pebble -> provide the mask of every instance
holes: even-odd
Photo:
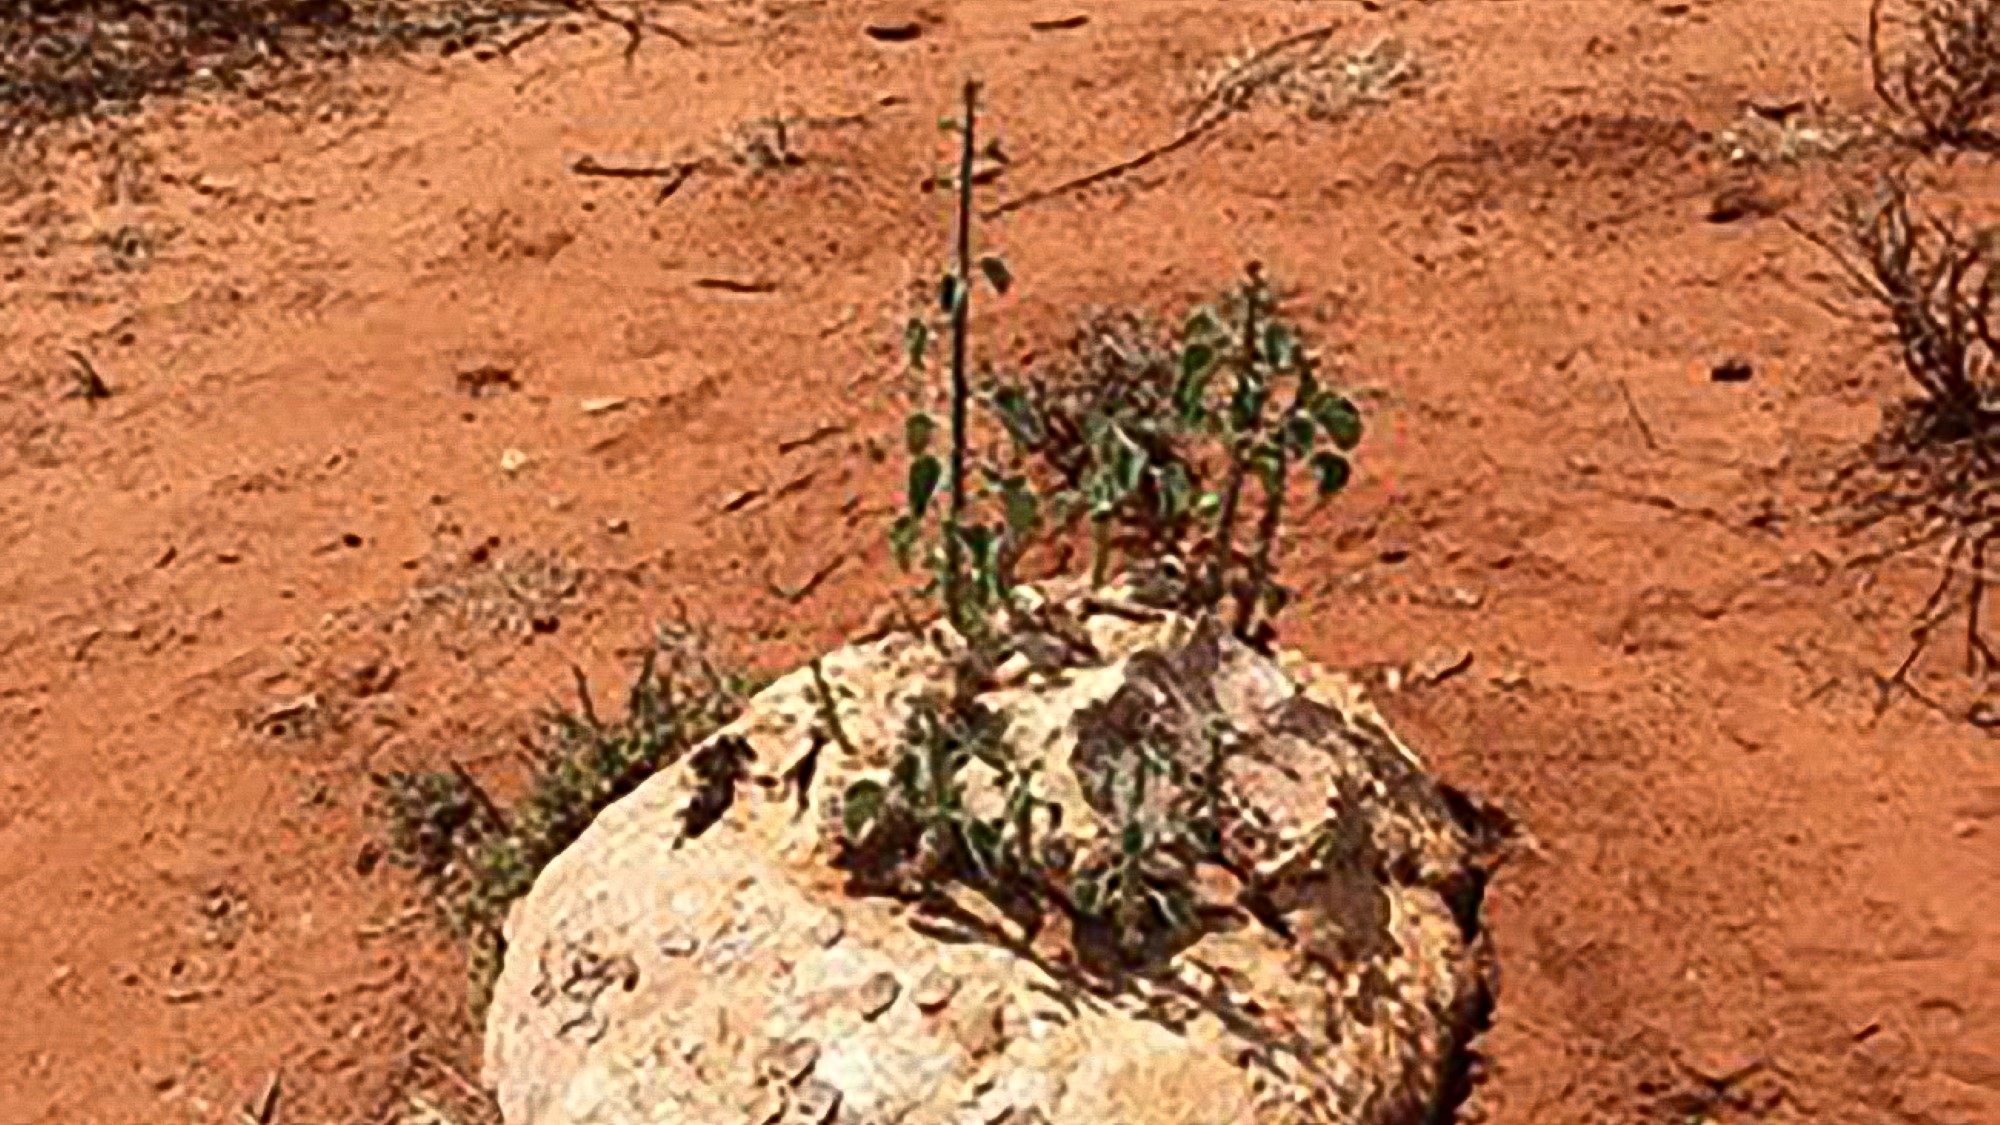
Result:
[[[840,1105],[842,1097],[840,1090],[832,1084],[819,1079],[811,1079],[799,1087],[794,1105],[794,1119],[807,1125],[824,1125],[834,1119]]]
[[[863,1018],[872,1021],[888,1010],[900,996],[901,987],[894,974],[880,971],[860,986],[857,996]]]
[[[912,998],[920,1010],[928,1013],[937,1011],[949,1004],[959,987],[958,980],[940,968],[933,968],[922,980],[913,993]]]
[[[820,1055],[820,1046],[810,1039],[798,1039],[774,1047],[765,1060],[764,1069],[766,1076],[783,1082],[788,1085],[796,1085],[810,1074]]]

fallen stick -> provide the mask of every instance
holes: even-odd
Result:
[[[1131,173],[1190,146],[1227,121],[1243,108],[1244,99],[1225,97],[1234,91],[1252,88],[1248,81],[1224,79],[1202,98],[1196,109],[1194,123],[1169,140],[1127,159],[1051,187],[1035,190],[982,211],[981,218],[993,219],[1057,196],[1081,190]],[[1259,49],[1235,69],[1241,74],[1294,47],[1326,40],[1337,30],[1337,25],[1327,25],[1276,41]]]

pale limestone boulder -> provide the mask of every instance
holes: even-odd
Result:
[[[509,1125],[722,1125],[841,1122],[916,1125],[1220,1125],[1314,1121],[1353,1125],[1418,1125],[1465,1094],[1471,1044],[1489,1009],[1492,981],[1478,910],[1498,830],[1471,802],[1432,782],[1350,684],[1286,653],[1271,660],[1210,627],[1132,606],[1096,613],[1074,590],[1036,606],[1022,620],[1068,622],[1002,665],[978,700],[1007,719],[1006,744],[1017,761],[1041,760],[1038,794],[1066,808],[1061,835],[1086,851],[1108,832],[1103,785],[1121,769],[1118,740],[1134,721],[1189,736],[1177,745],[1194,754],[1217,725],[1250,751],[1230,755],[1224,778],[1258,822],[1224,845],[1236,874],[1201,868],[1199,936],[1144,971],[1111,976],[1082,956],[1067,924],[1027,933],[971,892],[954,893],[955,915],[857,891],[836,866],[843,792],[854,779],[885,776],[916,696],[945,688],[961,643],[944,630],[890,636],[831,653],[822,663],[852,755],[824,736],[810,668],[765,689],[733,726],[611,808],[545,872],[510,920],[506,963],[489,1015],[486,1069]],[[1001,796],[968,770],[972,807],[991,807]]]

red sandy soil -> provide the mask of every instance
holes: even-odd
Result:
[[[1344,121],[1314,124],[1266,106],[1122,182],[1025,208],[981,230],[1020,276],[1015,295],[983,309],[984,353],[1005,360],[1062,338],[1079,308],[1130,304],[1174,314],[1260,258],[1300,290],[1300,315],[1344,352],[1374,421],[1355,490],[1296,530],[1287,562],[1304,595],[1285,638],[1336,668],[1471,665],[1382,698],[1441,774],[1515,812],[1529,835],[1493,892],[1504,987],[1473,1116],[1508,1125],[1697,1121],[2000,1122],[2000,749],[1975,727],[1907,701],[1876,718],[1876,676],[1899,659],[1927,568],[1844,569],[1847,546],[1811,518],[1808,482],[1867,435],[1899,378],[1863,330],[1826,312],[1827,261],[1773,217],[1706,220],[1731,175],[1711,150],[1746,100],[1824,96],[1836,113],[1871,109],[1857,42],[1866,0],[1506,3],[1012,0],[906,9],[840,0],[659,8],[698,39],[691,51],[589,22],[498,59],[380,59],[261,102],[164,102],[126,123],[72,129],[0,179],[0,887],[0,1117],[9,1122],[230,1122],[281,1071],[281,1123],[426,1121],[413,1096],[460,1109],[478,1057],[458,955],[393,868],[371,864],[370,771],[459,761],[492,777],[518,776],[518,734],[579,662],[607,695],[651,622],[681,601],[755,665],[777,669],[856,631],[902,582],[883,544],[898,466],[866,456],[866,439],[894,433],[903,296],[944,254],[947,200],[919,187],[949,154],[936,120],[975,72],[1011,162],[991,191],[1001,198],[1083,172],[1171,135],[1201,74],[1249,46],[1331,20],[1348,46],[1395,33],[1427,68],[1416,92]],[[775,111],[792,115],[801,166],[754,175],[726,160],[734,129]],[[607,162],[719,157],[665,202],[649,182],[573,175],[582,154]],[[1758,189],[1793,216],[1816,219],[1841,161],[1766,174]],[[87,353],[117,393],[96,405],[68,397],[71,348]],[[924,34],[896,45],[862,35],[863,21],[917,11]],[[520,386],[473,398],[457,376],[492,365]],[[1755,365],[1749,383],[1712,382],[1711,365],[1738,356]],[[1030,20],[1088,11],[1084,27],[1035,31]],[[1941,652],[1926,681],[1954,691],[1953,652]],[[777,594],[841,561],[797,604]]]

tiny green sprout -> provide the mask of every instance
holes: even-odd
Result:
[[[912,318],[908,323],[905,330],[905,350],[910,368],[920,373],[924,371],[930,332],[928,324],[921,318]]]

